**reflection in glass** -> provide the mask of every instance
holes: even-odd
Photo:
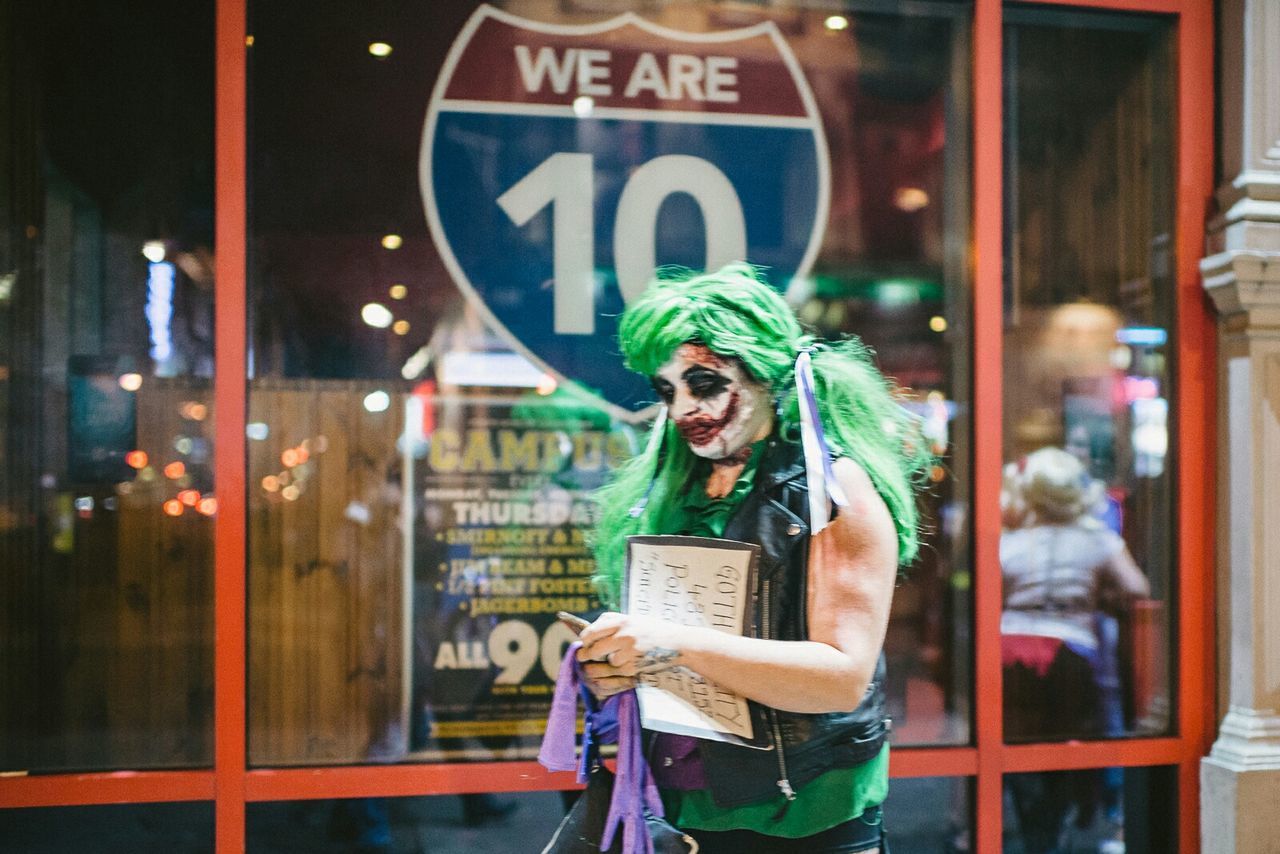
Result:
[[[345,854],[351,850],[412,853],[468,851],[480,854],[540,849],[549,840],[577,793],[534,793],[361,799],[249,804],[247,850],[252,854],[289,854],[307,852]],[[970,820],[969,782],[958,777],[893,780],[885,807],[886,826],[892,849],[910,852],[965,850]]]
[[[1004,670],[1004,727],[1007,741],[1048,740],[1123,734],[1124,722],[1120,683],[1117,615],[1126,615],[1134,601],[1149,595],[1150,587],[1121,537],[1093,513],[1102,498],[1102,484],[1090,476],[1078,458],[1059,448],[1040,448],[1008,468],[1001,497],[1007,526],[1000,543],[1004,609],[1001,624]]]
[[[743,182],[749,169],[781,171],[792,181],[749,213],[783,209],[776,228],[756,237],[767,256],[747,259],[779,267],[810,238],[796,197],[813,175],[740,144],[726,123],[630,123],[602,118],[603,96],[549,122],[500,123],[490,114],[460,112],[447,123],[436,150],[493,192],[473,211],[460,195],[435,194],[455,250],[492,269],[483,312],[458,287],[429,232],[419,178],[424,112],[447,51],[474,7],[467,3],[361,11],[358,27],[345,7],[252,3],[251,196],[252,230],[249,473],[249,737],[251,762],[256,764],[514,758],[533,755],[549,701],[550,667],[567,639],[552,618],[557,609],[591,614],[588,494],[617,462],[641,447],[647,426],[602,403],[576,380],[622,369],[615,344],[535,340],[517,346],[489,321],[552,320],[553,284],[529,271],[551,261],[552,205],[533,210],[520,227],[495,201],[566,145],[590,147],[598,219],[591,289],[603,325],[621,305],[613,233],[620,193],[657,150],[715,150],[721,170]],[[842,30],[828,26],[829,9],[669,2],[643,11],[647,19],[680,31],[719,32],[772,20],[800,63],[822,119],[830,155],[830,214],[809,276],[776,282],[819,335],[860,334],[877,350],[880,367],[904,385],[944,460],[925,508],[929,542],[898,592],[886,647],[892,675],[888,689],[897,743],[967,742],[970,688],[968,517],[968,8],[962,4],[916,4],[910,13],[850,13]],[[691,196],[674,192],[657,211],[656,261],[698,264],[704,252],[702,215]],[[587,24],[609,16],[588,4],[521,2],[502,3],[504,11],[554,24]],[[371,58],[365,32],[385,33],[394,53]],[[484,237],[494,232],[525,241],[518,253],[501,251]],[[550,189],[534,181],[524,201],[536,207]],[[561,367],[560,377],[525,356]],[[567,346],[577,357],[539,350]]]
[[[434,407],[431,430],[420,437],[426,451],[413,467],[414,492],[419,500],[413,547],[415,573],[413,682],[410,705],[409,755],[423,759],[535,758],[562,656],[574,634],[554,617],[561,610],[591,619],[602,609],[590,578],[595,567],[588,544],[595,509],[590,497],[613,467],[637,451],[641,438],[631,426],[613,421],[602,409],[562,388],[534,389],[486,400],[465,394],[433,400],[419,396],[422,412]]]
[[[403,798],[375,798],[248,804],[246,851],[250,854],[348,854],[353,851],[386,854],[419,854],[423,852],[469,852],[473,854],[505,854],[512,851],[539,851],[552,837],[574,795],[543,792],[493,795],[481,794]]]
[[[1169,817],[1175,815],[1176,777],[1174,768],[1109,768],[1078,771],[1013,774],[1005,776],[1004,854],[1161,854],[1177,850],[1176,822]]]
[[[93,852],[97,854],[133,854],[144,851],[180,852],[184,854],[211,854],[214,850],[214,809],[212,803],[160,803],[0,810],[0,850],[30,854],[63,854],[67,852]]]
[[[0,771],[205,765],[212,761],[212,523],[217,501],[213,480],[213,2],[185,5],[179,13],[165,3],[147,2],[124,10],[58,1],[38,4],[6,4],[0,13],[13,55],[0,73],[0,173],[0,373],[0,649]]]
[[[1163,733],[1169,726],[1170,623],[1172,610],[1171,332],[1174,313],[1173,229],[1172,67],[1168,24],[1160,17],[1011,9],[1006,16],[1006,254],[1004,386],[1004,527],[1001,550],[1004,585],[1003,645],[1007,741]]]
[[[923,504],[924,547],[896,589],[886,641],[888,706],[894,744],[968,743],[971,669],[968,516],[970,481],[968,266],[962,247],[968,242],[968,8],[957,5],[921,8],[908,15],[858,13],[847,15],[849,46],[833,49],[829,33],[801,42],[806,69],[825,121],[832,156],[832,214],[811,281],[794,281],[787,292],[801,319],[828,339],[854,333],[874,349],[879,368],[911,391],[905,404],[919,414],[940,461]]]
[[[971,781],[966,778],[936,778],[892,779],[884,808],[885,824],[891,851],[960,853],[969,850],[971,835],[972,793]]]

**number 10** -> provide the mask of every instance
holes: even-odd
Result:
[[[687,193],[699,205],[705,229],[706,270],[746,258],[746,224],[740,200],[729,178],[708,160],[688,155],[664,155],[647,162],[632,173],[621,193],[614,223],[614,267],[624,301],[630,303],[643,292],[656,267],[656,232],[658,213],[665,199],[675,193]],[[550,156],[496,200],[516,226],[522,226],[549,204],[553,205],[554,331],[558,334],[592,335],[595,330],[594,268],[594,190],[592,154],[558,153]]]

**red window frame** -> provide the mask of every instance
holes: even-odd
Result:
[[[1034,0],[1030,4],[1166,14],[1177,18],[1177,272],[1178,410],[1177,735],[1163,738],[1019,745],[1003,744],[1000,648],[1001,574],[990,569],[998,564],[1001,477],[1003,196],[1002,7],[1000,0],[975,0],[973,27],[973,115],[974,415],[985,439],[975,447],[975,567],[975,643],[975,727],[972,747],[896,748],[891,758],[892,777],[963,776],[976,781],[974,837],[980,853],[1001,850],[1003,774],[1108,767],[1177,766],[1180,851],[1199,851],[1199,764],[1214,736],[1213,563],[1215,392],[1215,327],[1198,275],[1205,215],[1213,187],[1213,8],[1211,0]],[[243,428],[246,413],[247,205],[247,0],[218,0],[216,16],[216,283],[215,473],[222,509],[215,522],[215,756],[212,770],[122,772],[0,777],[0,807],[29,807],[212,800],[218,854],[244,851],[246,806],[249,802],[564,788],[567,775],[551,775],[532,762],[250,769],[246,766],[246,452]]]

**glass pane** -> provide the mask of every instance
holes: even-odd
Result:
[[[851,44],[818,42],[806,56],[831,147],[833,182],[832,216],[808,288],[797,284],[790,295],[802,320],[827,339],[854,333],[874,348],[880,369],[910,391],[906,404],[922,416],[940,459],[923,502],[924,547],[895,590],[891,621],[886,638],[889,708],[894,744],[968,743],[971,689],[971,611],[968,519],[971,445],[969,418],[969,273],[963,247],[969,239],[968,12],[967,6],[913,8],[911,14],[849,14]]]
[[[214,809],[212,803],[163,803],[0,810],[0,849],[28,854],[61,854],[72,851],[91,851],[97,854],[134,854],[141,851],[162,851],[183,854],[201,854],[214,851]]]
[[[892,779],[884,808],[884,813],[890,850],[909,852],[944,852],[950,854],[968,851],[972,834],[972,780],[965,778],[935,778]]]
[[[1006,155],[1007,206],[1003,533],[1000,552],[1004,578],[1005,737],[1012,742],[1164,733],[1171,724],[1170,686],[1173,571],[1173,365],[1174,269],[1173,72],[1169,23],[1159,17],[1016,10],[1007,16]]]
[[[1177,832],[1176,768],[1113,768],[1066,772],[1011,774],[1005,777],[1004,849],[1005,854],[1153,854],[1178,851]]]
[[[247,818],[247,850],[252,854],[291,854],[295,852],[346,852],[358,850],[413,853],[431,851],[503,852],[512,851],[512,840],[527,840],[526,849],[537,850],[550,839],[577,792],[533,793],[361,799],[249,804]],[[891,848],[904,851],[962,851],[967,843],[971,809],[969,781],[961,778],[894,779],[885,806],[885,819]]]
[[[493,113],[494,93],[553,88],[558,42],[522,54],[502,37],[503,17],[463,29],[478,4],[362,8],[274,2],[251,5],[251,356],[249,445],[250,757],[253,764],[529,758],[536,752],[559,654],[569,637],[553,618],[558,609],[592,615],[589,492],[645,441],[652,390],[623,371],[613,330],[624,292],[660,263],[698,264],[723,237],[697,197],[704,182],[620,213],[632,174],[673,153],[697,159],[729,182],[740,203],[754,261],[768,265],[802,318],[824,336],[859,333],[877,349],[880,366],[904,385],[944,459],[925,507],[928,544],[898,590],[888,639],[890,712],[897,742],[968,742],[970,682],[968,339],[968,6],[928,3],[834,16],[825,6],[774,8],[728,3],[574,3],[500,3],[505,13],[555,26],[598,23],[633,5],[651,22],[676,31],[710,34],[772,22],[780,37],[726,50],[744,85],[792,73],[777,57],[789,51],[816,105],[812,120],[772,116],[759,127],[719,115],[740,94],[727,76],[679,96],[700,100],[676,121],[641,121],[599,92],[545,104],[527,93]],[[687,54],[690,42],[631,31],[605,39],[618,56]],[[593,229],[591,252],[554,246],[558,218],[574,209]],[[555,269],[572,256],[593,283],[570,300]],[[626,233],[648,234],[637,210],[653,220],[653,257],[634,262]],[[489,37],[509,74],[490,74],[468,46]],[[665,64],[636,83],[641,102],[666,91]],[[448,108],[428,107],[443,74]],[[549,213],[555,194],[574,192],[592,186]]]
[[[354,851],[393,854],[418,854],[422,852],[471,852],[475,854],[504,854],[513,850],[539,850],[550,840],[576,793],[543,792],[495,795],[477,794],[451,796],[359,799],[248,804],[246,851],[250,854],[347,854]],[[522,840],[514,849],[513,840]]]
[[[212,470],[213,242],[213,2],[173,7],[156,2],[123,9],[58,1],[40,4],[3,4],[0,29],[17,53],[0,71],[0,174],[0,558],[0,771],[206,765],[212,754],[212,517],[216,507]]]
[[[528,848],[536,849],[550,839],[565,812],[577,796],[576,792],[360,799],[249,804],[247,850],[253,854],[285,854],[289,852],[346,852],[361,844],[373,850],[393,852],[445,851],[508,852],[514,839],[529,840]],[[970,781],[960,778],[894,779],[885,806],[885,819],[891,847],[905,851],[963,851],[969,837],[971,806]]]

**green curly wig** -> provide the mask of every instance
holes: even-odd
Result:
[[[737,262],[712,273],[700,274],[667,269],[620,317],[619,339],[627,368],[652,377],[682,344],[698,341],[720,356],[738,360],[755,379],[767,387],[779,408],[775,432],[784,437],[799,436],[800,416],[794,378],[794,363],[800,350],[811,346],[815,393],[831,453],[850,457],[866,471],[892,515],[898,533],[900,566],[910,563],[918,552],[918,514],[916,494],[934,460],[927,442],[920,436],[918,420],[895,401],[895,387],[874,367],[869,350],[856,337],[821,344],[802,329],[789,306],[753,266]],[[661,441],[625,463],[597,494],[600,510],[593,543],[597,562],[596,584],[604,601],[618,605],[628,535],[666,533],[653,530],[665,501],[675,501],[697,459],[669,420]],[[648,495],[638,516],[631,512]]]

